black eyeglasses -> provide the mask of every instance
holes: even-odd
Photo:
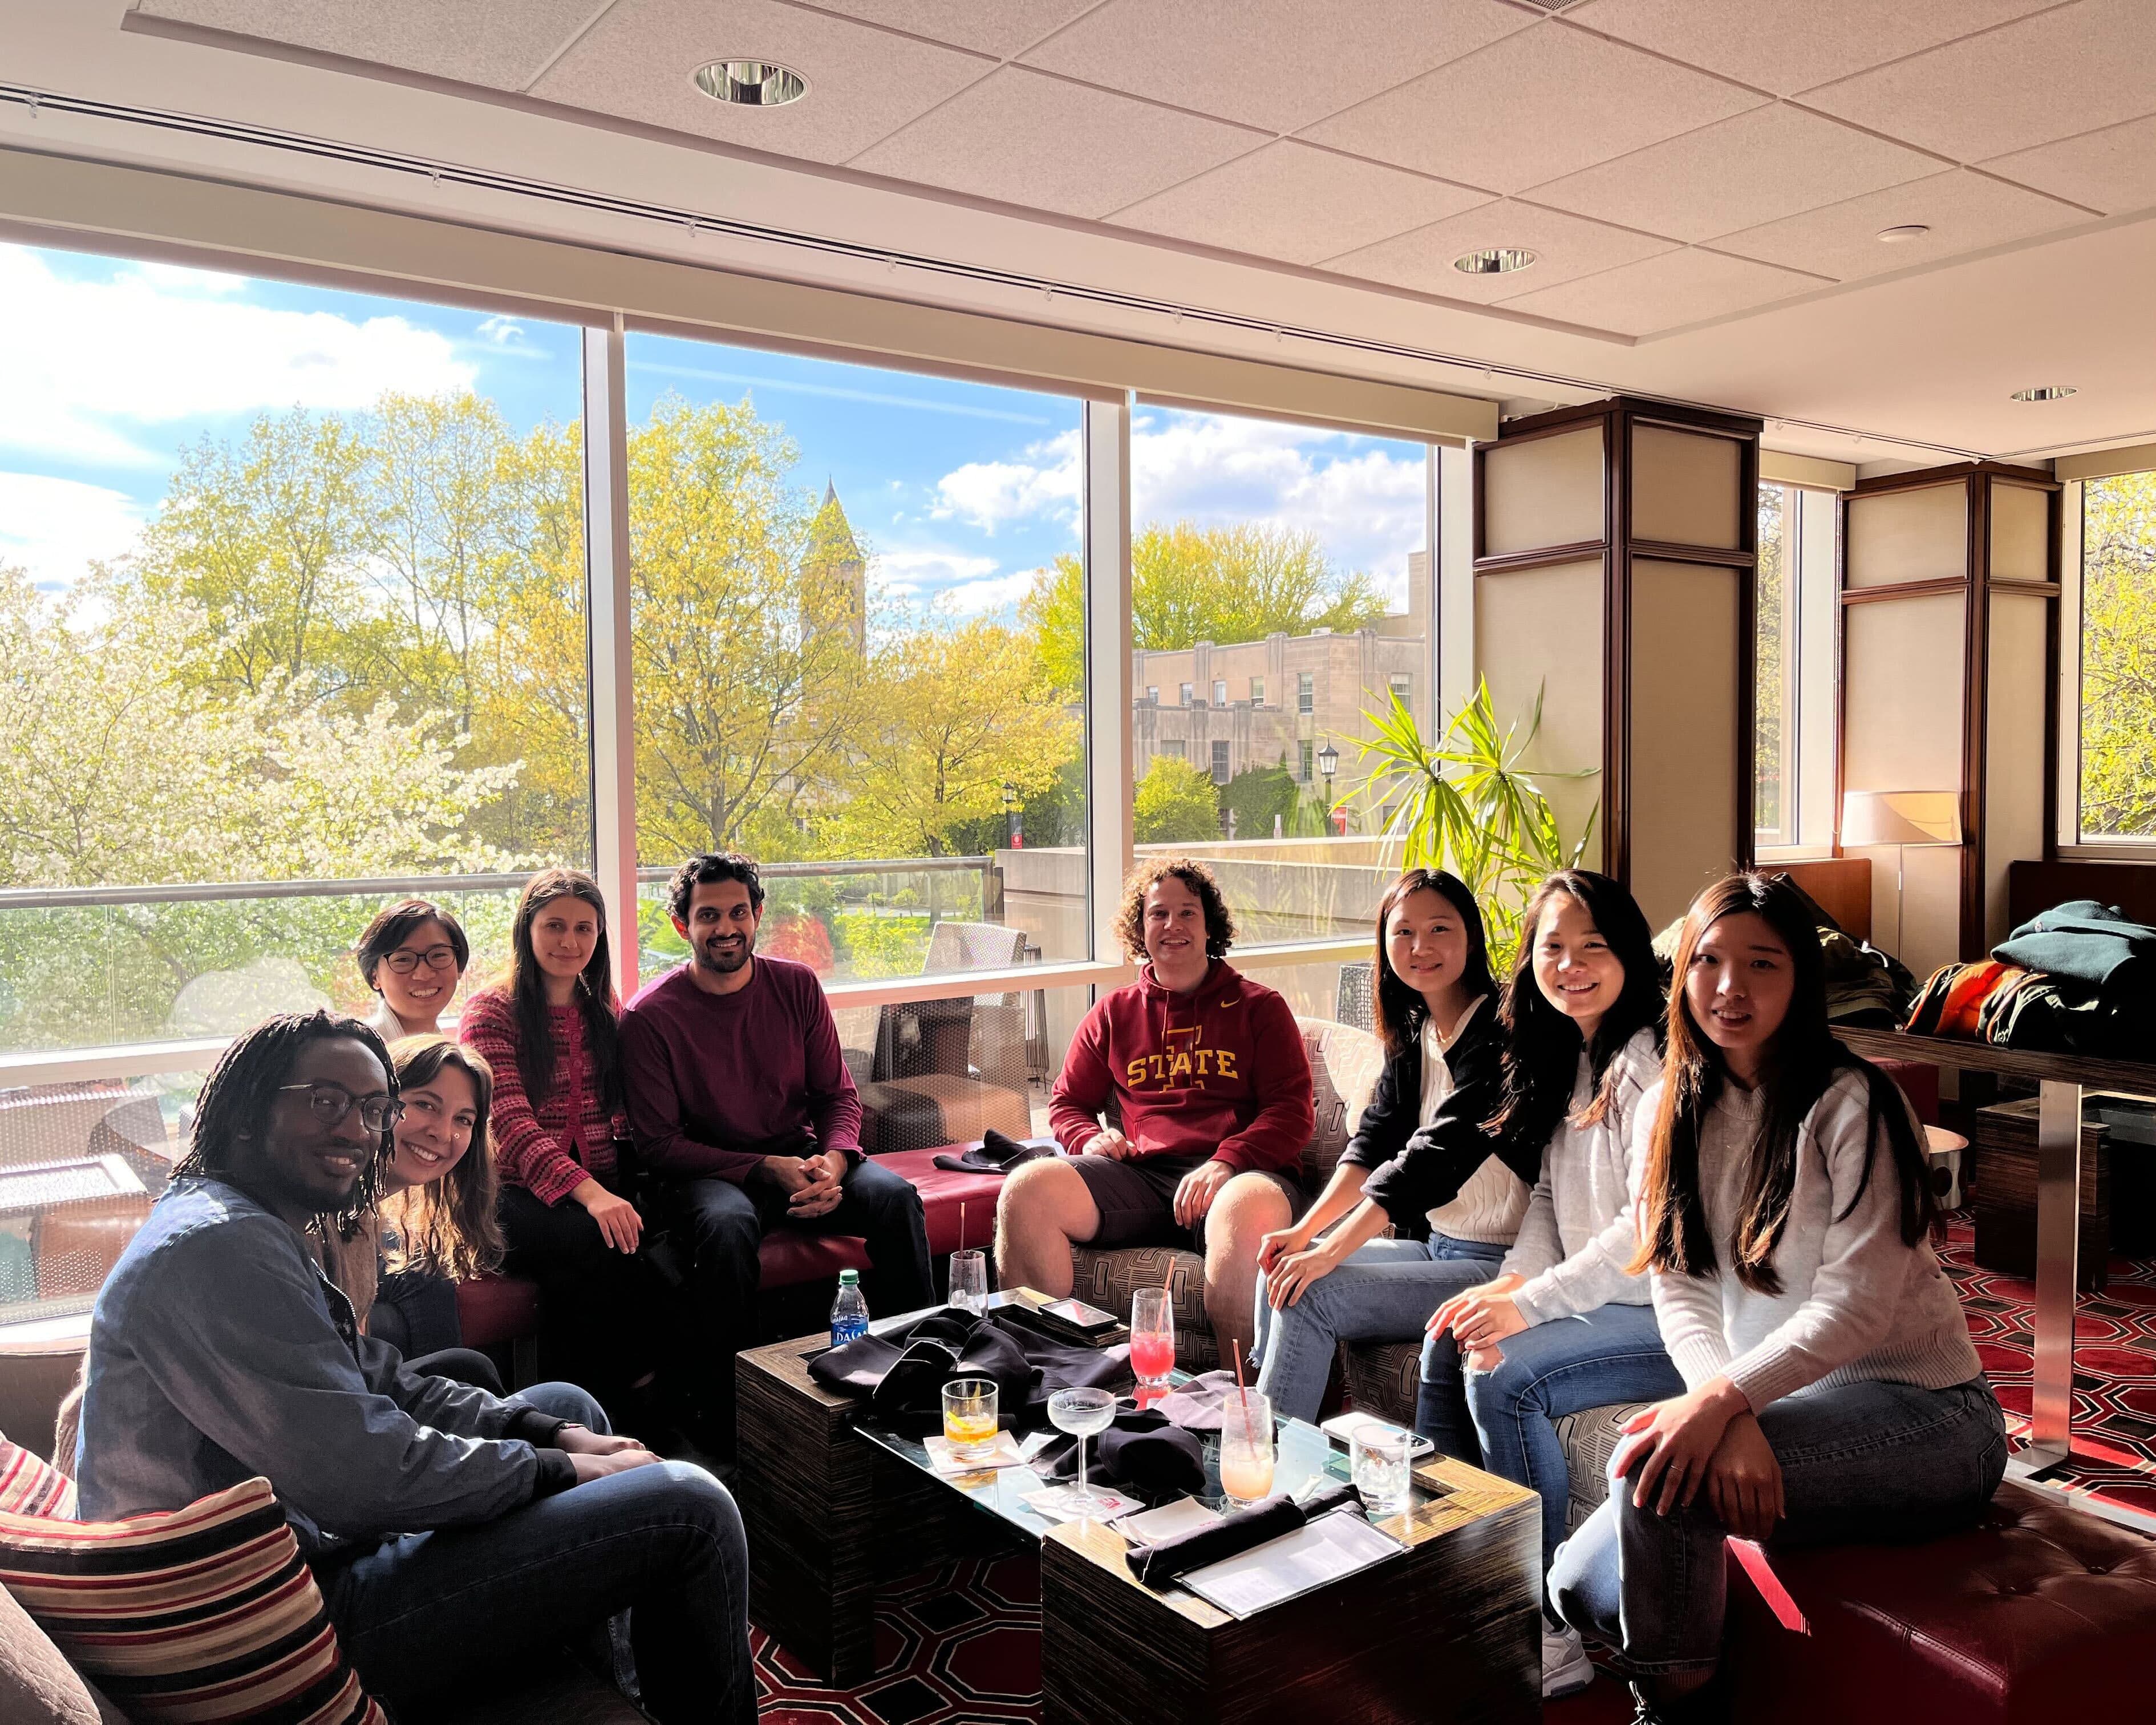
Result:
[[[423,964],[436,971],[454,970],[458,968],[457,956],[453,947],[447,945],[436,945],[422,952],[400,947],[388,954],[382,961],[393,971],[401,975],[410,974]]]
[[[382,1095],[357,1096],[341,1084],[328,1080],[280,1086],[280,1092],[308,1091],[310,1108],[315,1118],[325,1127],[336,1127],[357,1107],[363,1127],[367,1132],[379,1133],[404,1114],[404,1104]]]

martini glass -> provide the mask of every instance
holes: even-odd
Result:
[[[1063,1491],[1062,1500],[1082,1516],[1097,1516],[1111,1507],[1111,1501],[1087,1482],[1087,1445],[1091,1436],[1109,1427],[1114,1417],[1116,1399],[1108,1390],[1090,1388],[1067,1388],[1052,1393],[1047,1408],[1050,1421],[1057,1430],[1076,1436],[1080,1448],[1075,1482]]]

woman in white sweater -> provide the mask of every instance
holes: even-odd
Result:
[[[1652,1137],[1640,1204],[1642,1266],[1651,1269],[1655,1307],[1686,1392],[1636,1414],[1611,1465],[1612,1496],[1556,1557],[1548,1586],[1564,1621],[1614,1645],[1635,1677],[1641,1721],[1707,1718],[1723,1624],[1725,1538],[1802,1544],[1921,1540],[1973,1524],[1998,1486],[2007,1454],[2004,1421],[1928,1238],[1937,1217],[1916,1123],[1892,1081],[1835,1041],[1827,1022],[1820,950],[1808,909],[1788,884],[1750,873],[1717,882],[1691,905],[1679,942],[1664,1081],[1654,1096]]]
[[[1541,1145],[1540,1174],[1497,1277],[1445,1301],[1428,1322],[1418,1423],[1427,1436],[1442,1437],[1446,1404],[1465,1401],[1487,1470],[1535,1489],[1542,1501],[1543,1568],[1565,1536],[1569,1511],[1568,1466],[1552,1421],[1585,1408],[1674,1396],[1684,1387],[1661,1342],[1645,1274],[1631,1268],[1638,1247],[1634,1204],[1646,1140],[1642,1099],[1660,1076],[1662,990],[1648,925],[1628,891],[1602,874],[1568,870],[1539,887],[1522,916],[1524,937],[1505,997],[1502,1104],[1491,1131]],[[1585,1686],[1594,1675],[1576,1630],[1544,1622],[1543,1693],[1551,1698]]]

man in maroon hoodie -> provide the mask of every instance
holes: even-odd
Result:
[[[1293,1175],[1314,1122],[1312,1077],[1300,1031],[1284,999],[1221,962],[1234,938],[1233,920],[1213,875],[1202,863],[1177,858],[1145,862],[1127,883],[1118,926],[1128,956],[1142,963],[1141,978],[1101,999],[1078,1026],[1054,1090],[1050,1124],[1068,1156],[1022,1163],[1009,1178],[998,1204],[997,1245],[1000,1286],[1029,1286],[1060,1297],[1072,1291],[1074,1243],[1107,1248],[1147,1244],[1185,1244],[1204,1253],[1207,1315],[1224,1353],[1250,1342],[1257,1257],[1265,1233],[1289,1225],[1304,1199]],[[1113,1098],[1122,1125],[1103,1126],[1101,1112]]]

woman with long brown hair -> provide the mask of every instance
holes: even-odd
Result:
[[[618,1045],[619,1013],[604,902],[597,882],[583,871],[556,868],[535,875],[521,892],[512,927],[511,954],[506,980],[471,997],[459,1022],[459,1040],[486,1061],[494,1074],[493,1133],[503,1186],[501,1209],[507,1270],[541,1285],[542,1373],[584,1385],[614,1411],[627,1394],[649,1386],[655,1358],[656,1299],[649,1273],[636,1255],[644,1224],[633,1202],[619,1191],[619,1144],[628,1137]]]
[[[1389,1060],[1325,1192],[1296,1224],[1267,1235],[1260,1253],[1255,1346],[1260,1384],[1281,1414],[1306,1420],[1317,1418],[1338,1342],[1413,1338],[1442,1301],[1494,1275],[1516,1235],[1535,1165],[1508,1166],[1486,1129],[1500,1101],[1497,1079],[1502,1041],[1481,913],[1467,886],[1446,870],[1406,870],[1384,894],[1375,923],[1375,1004]],[[1464,1402],[1451,1428],[1438,1438],[1451,1454],[1477,1455]],[[1392,1223],[1421,1238],[1379,1238]]]
[[[1984,1380],[1955,1294],[1932,1251],[1935,1203],[1912,1113],[1890,1078],[1837,1042],[1828,1024],[1820,950],[1809,909],[1787,882],[1743,873],[1702,891],[1686,916],[1676,957],[1664,1079],[1651,1097],[1653,1127],[1641,1195],[1639,1267],[1649,1269],[1661,1335],[1687,1389],[1635,1415],[1611,1466],[1611,1497],[1558,1555],[1549,1579],[1553,1604],[1568,1624],[1614,1646],[1635,1676],[1643,1721],[1707,1718],[1724,1616],[1724,1540],[1728,1537],[1799,1543],[1916,1541],[1973,1524],[1999,1482],[2007,1454],[2002,1413]]]

